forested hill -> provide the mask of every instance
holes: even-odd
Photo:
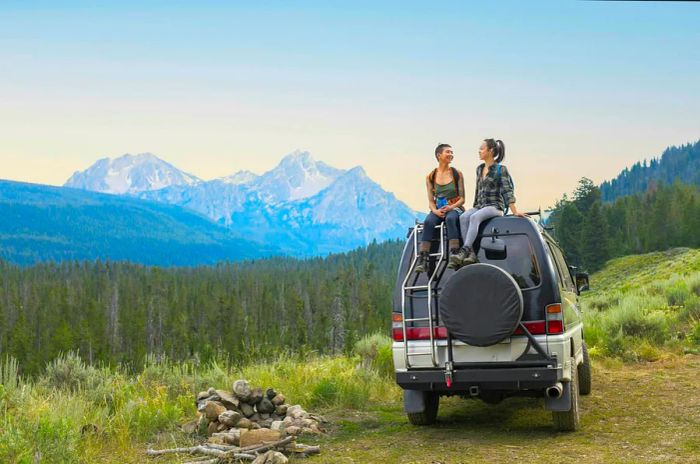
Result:
[[[84,359],[94,362],[123,362],[138,366],[147,353],[164,354],[175,360],[183,360],[197,354],[205,360],[217,354],[230,357],[232,362],[255,360],[286,350],[313,350],[323,353],[342,352],[352,347],[357,338],[370,332],[390,329],[392,290],[403,243],[391,240],[343,254],[307,260],[280,258],[188,268],[159,268],[127,263],[84,262],[44,263],[26,267],[0,262],[0,353],[16,356],[25,373],[37,372],[60,352],[78,350]]]
[[[649,163],[645,161],[636,163],[630,168],[625,168],[614,180],[603,182],[600,188],[603,202],[610,202],[620,197],[644,192],[655,187],[660,183],[671,184],[677,179],[682,183],[700,185],[700,141],[680,146],[673,146],[666,149],[661,157],[652,159]]]
[[[40,261],[84,260],[107,259],[114,261],[125,260],[143,264],[162,265],[187,265],[212,264],[219,261],[258,258],[281,252],[270,244],[265,245],[234,237],[231,232],[199,214],[180,207],[113,195],[89,192],[75,189],[0,180],[0,259],[22,264],[30,264]]]

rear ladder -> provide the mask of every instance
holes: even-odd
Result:
[[[435,329],[437,325],[438,313],[437,308],[437,286],[445,270],[446,258],[445,240],[444,233],[444,222],[436,226],[440,239],[438,252],[429,254],[429,258],[439,258],[431,273],[429,262],[427,265],[428,281],[426,285],[415,285],[420,275],[413,271],[417,260],[419,251],[418,238],[419,234],[423,229],[423,224],[417,223],[413,232],[414,256],[402,284],[401,303],[404,353],[406,369],[411,367],[410,357],[419,356],[430,356],[433,367],[437,367],[438,363],[435,339]],[[408,346],[407,329],[406,324],[410,322],[427,322],[428,322],[430,341],[430,347],[428,351],[415,351],[409,355]],[[411,309],[413,306],[413,299],[426,297],[414,294],[421,291],[427,291],[427,317],[412,317],[407,319],[407,300],[410,300]]]

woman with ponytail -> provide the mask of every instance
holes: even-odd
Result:
[[[463,238],[463,245],[459,252],[450,256],[450,263],[453,268],[477,262],[477,258],[473,249],[473,243],[476,238],[480,224],[490,218],[503,215],[505,210],[509,208],[515,216],[526,216],[516,208],[513,183],[509,173],[505,166],[501,164],[505,157],[505,146],[501,140],[485,139],[479,148],[479,159],[483,161],[476,169],[476,186],[473,207],[460,215],[460,227]]]

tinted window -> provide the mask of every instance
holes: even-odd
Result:
[[[518,284],[521,289],[525,289],[535,287],[539,285],[541,281],[541,276],[539,268],[532,244],[526,235],[499,235],[498,237],[506,242],[506,254],[505,259],[489,259],[483,249],[479,250],[478,257],[480,262],[494,265],[504,270],[510,274]],[[487,236],[484,240],[489,240]]]
[[[548,243],[552,257],[555,262],[560,277],[560,281],[563,287],[568,291],[575,291],[575,287],[572,279],[567,265],[560,250],[554,245]]]

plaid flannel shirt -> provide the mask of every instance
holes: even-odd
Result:
[[[497,164],[491,165],[485,178],[482,178],[482,169],[486,165],[482,163],[477,167],[476,172],[477,177],[473,207],[478,208],[482,208],[488,206],[494,206],[503,212],[505,208],[504,198],[508,205],[516,201],[513,184],[512,180],[506,167],[501,165],[500,179],[497,175]]]

